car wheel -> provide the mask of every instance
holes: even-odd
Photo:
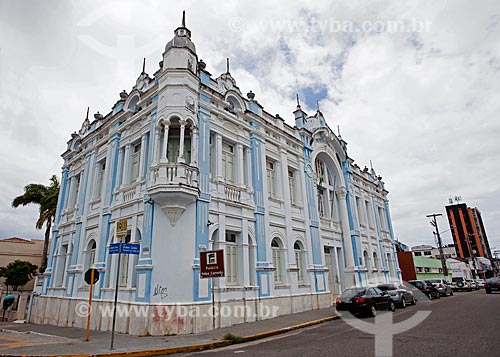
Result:
[[[395,305],[393,301],[390,302],[389,310],[393,312],[395,311]]]
[[[485,289],[486,294],[491,294],[491,289]]]
[[[429,300],[432,300],[433,299],[432,294],[431,292],[428,296]]]
[[[406,301],[403,295],[402,299],[401,306],[403,309],[406,308]]]
[[[436,295],[437,300],[438,298],[439,300],[441,296],[438,292]]]
[[[450,296],[453,296],[454,294],[453,290],[450,291]]]
[[[414,305],[416,305],[416,300],[414,296],[412,296],[411,304]]]
[[[371,317],[376,317],[377,313],[375,306],[372,305],[369,313]]]

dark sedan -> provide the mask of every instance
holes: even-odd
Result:
[[[395,311],[395,306],[393,300],[389,294],[375,287],[361,287],[357,288],[351,288],[344,291],[336,300],[336,307],[337,311],[348,311],[355,315],[368,315],[374,317],[376,316],[378,310],[386,310]]]
[[[492,291],[500,291],[500,277],[494,277],[492,278],[486,279],[483,284],[484,289],[487,294],[491,294]]]
[[[431,282],[427,280],[410,280],[408,282],[423,293],[431,300],[434,298],[438,299],[440,298],[440,294],[437,288],[435,288]]]
[[[389,283],[386,284],[380,284],[376,287],[380,289],[380,290],[385,291],[391,296],[393,300],[396,305],[402,308],[406,308],[408,304],[415,305],[416,303],[416,299],[412,291],[407,289],[405,286],[399,284]]]

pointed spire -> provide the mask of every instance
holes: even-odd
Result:
[[[185,22],[185,10],[183,10],[182,20],[181,27],[186,27]]]
[[[145,73],[145,70],[146,58],[144,58],[143,61],[142,73]]]
[[[319,102],[317,99],[316,103],[317,101],[317,111],[319,112],[320,111]]]
[[[340,130],[339,124],[338,126],[337,124],[338,136],[341,137]]]
[[[300,108],[299,94],[298,93],[296,94],[297,108]]]
[[[86,118],[87,121],[89,116],[89,111],[90,107],[87,107]]]
[[[229,63],[229,56],[226,60],[226,73],[230,74],[228,73],[230,73],[229,68],[230,68]]]

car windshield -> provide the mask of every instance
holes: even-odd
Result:
[[[397,296],[398,294],[399,293],[395,290],[390,290],[389,289],[388,294],[392,296]]]
[[[441,279],[430,279],[427,281],[430,281],[432,283],[441,283]]]
[[[366,289],[362,288],[351,288],[344,291],[341,296],[343,298],[351,298],[355,296],[363,295],[364,294]]]

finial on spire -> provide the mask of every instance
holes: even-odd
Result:
[[[145,73],[145,70],[146,58],[143,58],[143,62],[142,73]]]
[[[228,73],[230,73],[229,68],[230,68],[229,63],[229,58],[230,57],[226,58],[226,73],[230,74]]]
[[[317,101],[317,111],[319,112],[320,111],[319,102],[317,99],[316,103]]]
[[[86,118],[87,121],[89,116],[89,111],[90,107],[87,107]]]
[[[182,21],[181,27],[182,25],[182,27],[186,27],[185,24],[185,10],[183,10]]]
[[[341,136],[340,132],[340,128],[338,124],[337,126],[338,134],[339,138]]]
[[[370,160],[370,167],[372,171],[373,169],[372,160]]]
[[[296,95],[297,107],[300,108],[299,94],[297,93]]]

